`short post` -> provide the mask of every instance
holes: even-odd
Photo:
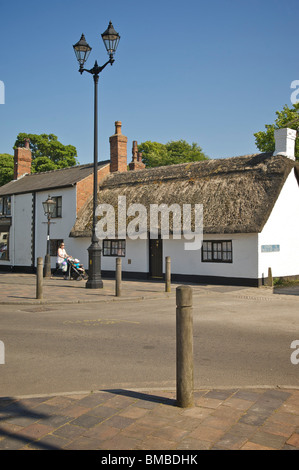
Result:
[[[177,371],[177,405],[183,408],[192,407],[194,403],[193,400],[193,330],[192,291],[191,286],[180,286],[176,288],[176,339],[177,343],[176,348],[177,355],[176,359]]]
[[[165,292],[171,292],[171,259],[168,255],[165,259]]]
[[[36,286],[36,298],[38,299],[42,299],[43,297],[43,259],[42,257],[38,257],[37,260],[37,267]]]
[[[116,258],[116,277],[115,292],[116,297],[121,296],[121,288],[122,272],[121,274],[122,269],[121,258]]]
[[[273,283],[272,270],[270,266],[268,269],[268,286],[273,287]]]

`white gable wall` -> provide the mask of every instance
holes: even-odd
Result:
[[[47,218],[44,214],[42,203],[46,201],[49,195],[52,197],[57,197],[62,196],[62,218],[51,218],[50,233],[50,239],[61,239],[65,240],[67,252],[75,257],[77,253],[73,253],[74,249],[73,239],[68,237],[76,218],[76,186],[69,188],[61,188],[56,190],[46,191],[36,193],[36,219],[35,242],[35,266],[37,257],[45,257],[47,246],[47,223]],[[51,267],[55,269],[56,263],[56,256],[51,257]]]
[[[9,261],[1,260],[1,264],[5,265],[24,266],[31,266],[31,244],[32,222],[32,194],[25,194],[12,196],[11,212],[12,224],[10,228],[9,241]]]
[[[258,246],[259,266],[259,278],[266,278],[268,275],[268,268],[271,267],[273,277],[290,276],[299,275],[299,189],[294,170],[292,170],[285,183],[267,222],[259,236]],[[262,252],[262,246],[266,246],[271,250],[272,245],[279,245],[281,251],[276,251]]]

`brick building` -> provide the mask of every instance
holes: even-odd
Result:
[[[14,158],[14,179],[0,188],[0,269],[35,270],[37,257],[44,257],[47,245],[47,219],[44,213],[42,203],[50,196],[56,203],[54,215],[51,220],[50,235],[51,264],[53,269],[56,264],[56,256],[58,244],[63,240],[66,245],[67,252],[87,264],[87,249],[90,243],[90,238],[83,246],[74,239],[69,237],[70,232],[76,220],[93,194],[93,164],[78,165],[73,167],[39,173],[31,173],[31,156],[30,143],[26,139],[24,147],[15,149]],[[115,126],[115,134],[110,137],[110,160],[98,162],[98,179],[99,185],[112,172],[127,171],[127,138],[121,132],[121,121],[116,121]],[[133,169],[142,168],[144,164],[133,159]],[[137,151],[136,142],[133,150]]]

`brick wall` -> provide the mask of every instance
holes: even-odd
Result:
[[[84,205],[90,198],[93,194],[93,173],[77,183],[76,199],[77,214]],[[98,170],[98,186],[102,180],[110,173],[110,167],[109,162],[106,166]]]
[[[127,137],[121,134],[121,122],[116,120],[115,125],[115,134],[109,138],[110,146],[110,171],[113,172],[119,171],[122,172],[127,171]]]
[[[32,158],[31,151],[29,145],[29,140],[25,138],[25,147],[20,147],[15,149],[14,152],[14,178],[15,180],[19,178],[25,174],[30,174],[31,172],[31,168]]]

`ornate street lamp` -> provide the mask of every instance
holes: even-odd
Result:
[[[84,65],[92,49],[86,41],[84,34],[82,34],[81,39],[73,46],[79,65],[79,71],[81,74],[85,71],[93,75],[94,83],[94,170],[93,193],[93,214],[92,235],[91,244],[88,249],[89,257],[88,276],[88,280],[86,284],[86,288],[103,288],[103,283],[101,277],[101,247],[98,239],[96,235],[96,216],[97,194],[98,181],[97,180],[98,158],[98,85],[99,75],[108,64],[113,64],[114,60],[114,54],[116,51],[120,38],[119,34],[115,30],[111,22],[110,23],[106,31],[101,35],[105,45],[109,58],[109,59],[103,66],[99,66],[96,60],[93,69],[85,69]]]
[[[49,195],[47,200],[46,201],[42,203],[45,215],[47,216],[47,249],[45,258],[44,271],[44,277],[50,277],[51,275],[51,269],[50,248],[50,220],[54,212],[55,206],[56,206],[56,202],[55,201],[51,199],[50,195]]]

